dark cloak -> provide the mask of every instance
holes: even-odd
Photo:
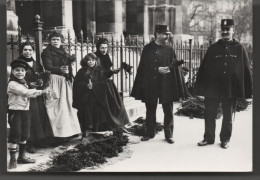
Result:
[[[98,51],[95,52],[95,53],[98,58],[99,58],[101,66],[104,70],[110,70],[113,65],[113,64],[108,54],[102,55],[104,54],[102,54]]]
[[[244,47],[240,43],[235,40],[229,41],[225,41],[221,39],[209,47],[203,59],[200,67],[197,74],[195,85],[195,90],[196,94],[207,97],[218,98],[251,98],[252,94],[252,74],[248,56]]]
[[[82,109],[82,107],[87,106],[91,102],[96,101],[96,103],[102,111],[98,111],[103,115],[96,115],[101,119],[94,119],[92,122],[89,120],[85,120],[89,123],[96,123],[94,121],[100,121],[100,123],[105,123],[107,128],[109,128],[105,130],[111,130],[116,129],[125,125],[129,123],[129,121],[124,105],[115,85],[112,81],[108,79],[111,73],[106,73],[99,68],[92,68],[86,67],[80,69],[75,76],[75,80],[73,84],[73,107],[77,109]],[[88,85],[90,77],[93,85],[93,89],[89,89],[87,85]],[[90,109],[94,107],[89,106]]]
[[[35,98],[30,98],[30,113],[31,119],[30,138],[27,140],[29,141],[42,139],[46,137],[53,136],[53,134],[49,119],[47,114],[46,109],[44,102],[44,98],[42,95]],[[43,69],[40,63],[36,61],[35,61],[31,58],[27,58],[22,55],[17,58],[25,60],[27,62],[33,62],[33,67],[29,66],[29,67],[26,73],[25,79],[29,86],[30,88],[30,83],[32,82],[36,82],[37,80],[36,76],[37,77],[36,73],[40,73],[44,70]],[[40,89],[42,88],[37,88]]]
[[[138,100],[140,100],[146,103],[156,103],[159,97],[159,103],[169,103],[173,102],[178,101],[182,98],[184,99],[188,97],[188,93],[187,89],[181,69],[178,65],[176,65],[177,61],[175,53],[172,47],[165,45],[162,46],[158,45],[153,41],[145,46],[143,50],[134,83],[132,91],[131,96]],[[165,66],[170,67],[170,73],[163,75],[158,72],[158,67]]]

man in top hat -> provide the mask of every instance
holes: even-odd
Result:
[[[223,117],[222,126],[220,134],[221,147],[225,149],[229,147],[229,143],[232,132],[232,116],[236,109],[236,102],[238,98],[251,98],[252,94],[252,74],[248,57],[246,52],[243,46],[233,38],[234,30],[234,19],[221,19],[221,32],[222,38],[208,48],[198,71],[195,86],[197,94],[205,97],[205,126],[204,139],[198,143],[198,146],[204,146],[210,144],[214,144],[215,140],[215,132],[217,112],[218,108],[221,102],[223,113]]]
[[[183,87],[185,86],[183,77],[177,64],[176,56],[174,51],[172,47],[167,45],[166,44],[169,38],[170,33],[171,33],[168,29],[167,25],[156,25],[155,30],[155,40],[146,45],[143,50],[137,72],[132,91],[131,96],[138,100],[140,100],[145,103],[146,109],[146,129],[145,136],[140,140],[146,141],[155,136],[156,132],[156,111],[158,102],[162,105],[164,113],[164,132],[166,141],[170,144],[174,144],[173,137],[173,102],[178,101],[180,97],[183,97],[187,95],[187,93]]]

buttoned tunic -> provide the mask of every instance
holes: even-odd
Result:
[[[221,39],[209,47],[203,59],[200,67],[198,71],[195,86],[198,95],[214,98],[250,98],[252,94],[252,74],[248,57],[246,52],[244,48],[240,43],[235,40],[229,41],[225,41]]]

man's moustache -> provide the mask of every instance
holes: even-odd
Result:
[[[222,33],[222,36],[226,36],[231,34],[230,33]]]

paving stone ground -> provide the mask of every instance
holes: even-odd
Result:
[[[155,138],[145,142],[141,142],[138,136],[129,135],[130,142],[125,148],[123,152],[117,157],[109,159],[107,163],[98,167],[82,169],[81,172],[87,172],[91,171],[98,172],[252,172],[252,166],[253,156],[252,151],[252,105],[250,105],[247,110],[236,113],[236,117],[233,123],[233,132],[229,149],[222,149],[220,146],[219,136],[222,119],[217,119],[216,136],[215,144],[202,147],[197,146],[197,142],[203,139],[204,125],[204,120],[195,118],[191,119],[189,117],[179,116],[174,116],[174,136],[175,144],[170,144],[166,143],[163,132],[158,133]],[[38,164],[48,161],[53,148],[48,148],[46,149],[39,149],[36,154],[30,154],[30,157],[36,158]],[[14,171],[26,171],[36,165],[29,164],[27,165],[19,165]],[[157,122],[163,122],[163,114],[161,106],[158,106],[157,113]],[[79,137],[70,141],[71,145],[78,143]],[[180,103],[174,104],[174,112],[175,112]],[[143,113],[138,115],[146,117]],[[133,122],[134,118],[131,119]]]

